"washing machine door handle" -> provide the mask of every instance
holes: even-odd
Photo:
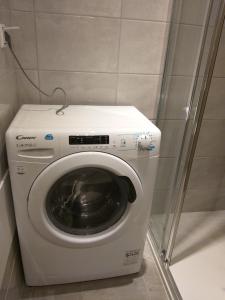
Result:
[[[128,199],[127,198],[128,202],[133,203],[136,199],[137,196],[136,193],[134,186],[129,177],[123,176],[119,176],[119,178],[122,184],[121,188],[125,189],[125,191],[127,195]]]

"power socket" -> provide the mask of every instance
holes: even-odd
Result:
[[[0,48],[3,48],[7,47],[8,44],[6,40],[5,33],[9,30],[14,30],[21,29],[17,26],[8,27],[4,24],[0,24]]]

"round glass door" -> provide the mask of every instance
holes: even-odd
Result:
[[[107,229],[116,223],[122,217],[126,210],[128,202],[133,202],[136,198],[136,194],[134,186],[128,177],[116,175],[110,171],[102,168],[90,167],[84,167],[72,171],[59,178],[51,187],[46,198],[46,211],[49,219],[57,228],[65,232],[76,235],[89,235],[101,232]]]

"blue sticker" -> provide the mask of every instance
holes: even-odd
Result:
[[[52,134],[46,134],[45,137],[46,140],[53,140],[54,138]]]

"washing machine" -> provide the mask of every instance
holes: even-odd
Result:
[[[29,286],[35,286],[84,281],[117,276],[134,273],[140,270],[148,223],[157,167],[160,143],[160,130],[133,106],[69,106],[59,116],[55,113],[61,106],[47,105],[23,105],[12,122],[6,134],[7,150],[10,174],[19,239],[26,282]]]

